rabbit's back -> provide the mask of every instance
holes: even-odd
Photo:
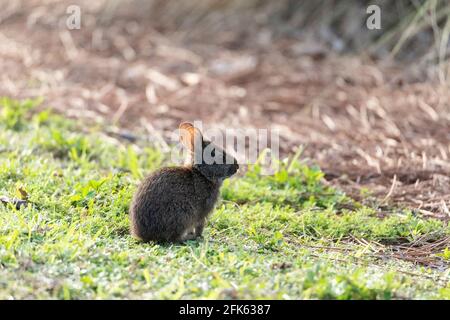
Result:
[[[137,194],[141,194],[141,197],[134,197],[148,200],[153,202],[155,200],[161,200],[174,193],[178,194],[180,196],[188,196],[193,188],[193,174],[192,169],[185,167],[171,167],[160,169],[152,173],[143,180],[137,191]],[[143,194],[147,195],[146,197],[142,197]]]

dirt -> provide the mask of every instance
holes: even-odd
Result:
[[[144,132],[155,139],[174,130],[182,120],[202,120],[205,124],[222,128],[270,128],[280,130],[282,155],[293,154],[299,146],[304,146],[303,158],[320,166],[329,182],[362,201],[374,196],[381,204],[408,207],[424,215],[446,220],[450,219],[450,92],[447,84],[425,77],[416,71],[416,66],[387,60],[376,61],[364,56],[339,56],[311,40],[299,41],[271,37],[269,30],[261,28],[249,39],[238,34],[218,33],[217,37],[186,41],[179,33],[160,30],[150,21],[137,19],[132,15],[116,18],[113,23],[100,24],[94,8],[87,11],[82,29],[69,31],[64,27],[65,1],[41,5],[31,1],[0,21],[0,94],[17,98],[43,96],[46,104],[70,117],[116,124],[133,132]]]

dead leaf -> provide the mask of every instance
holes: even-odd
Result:
[[[19,196],[21,200],[28,200],[29,196],[28,192],[22,187],[18,187],[16,192],[18,196]]]

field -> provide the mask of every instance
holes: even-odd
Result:
[[[307,166],[300,157],[283,160],[278,172],[272,176],[261,176],[259,164],[250,166],[243,175],[227,181],[222,190],[222,199],[211,217],[202,239],[177,245],[141,244],[129,235],[127,208],[136,185],[145,173],[168,162],[158,150],[113,137],[101,126],[86,129],[76,122],[67,120],[47,110],[37,112],[35,108],[39,102],[30,100],[21,102],[5,98],[1,101],[0,140],[1,144],[0,187],[4,205],[0,207],[0,299],[56,298],[61,299],[121,298],[156,299],[217,298],[230,299],[262,298],[285,299],[311,298],[328,299],[367,299],[450,298],[448,273],[450,228],[440,220],[426,219],[406,209],[395,211],[388,215],[381,214],[376,206],[362,205],[325,183],[320,168]]]
[[[314,1],[226,0],[179,1],[159,0],[0,0],[0,265],[0,299],[237,299],[260,298],[285,299],[450,299],[450,4],[443,0]],[[173,165],[170,155],[175,146],[170,136],[182,121],[201,121],[206,128],[278,130],[280,139],[279,169],[272,175],[264,175],[262,162],[243,164],[240,173],[224,183],[220,198],[201,239],[175,245],[143,244],[130,237],[128,208],[135,189],[146,174],[162,166]],[[368,30],[366,7],[374,2],[381,7],[382,29]],[[67,27],[69,5],[79,6],[81,17],[79,29]]]

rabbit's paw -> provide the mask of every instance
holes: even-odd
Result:
[[[193,240],[194,239],[197,237],[195,230],[195,228],[193,228],[185,231],[181,237],[181,241]]]

